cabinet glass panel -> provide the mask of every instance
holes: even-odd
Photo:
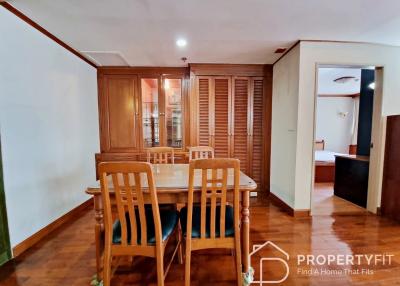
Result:
[[[154,78],[147,78],[145,79],[141,79],[142,106],[143,122],[143,131],[144,147],[154,147],[160,145],[159,118],[159,113],[158,90],[158,79]]]
[[[182,83],[181,79],[164,79],[165,101],[165,114],[166,122],[167,146],[177,148],[182,148],[182,140],[183,134],[182,130],[183,126],[182,107]]]

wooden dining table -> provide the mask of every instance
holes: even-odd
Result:
[[[157,195],[159,204],[171,203],[176,204],[184,204],[188,202],[189,164],[154,164],[153,169],[154,179],[157,191]],[[249,212],[250,192],[256,189],[257,185],[254,180],[249,177],[240,171],[241,211],[241,247],[243,270],[244,273],[248,273],[250,264],[249,251],[250,236],[249,217]],[[93,196],[94,200],[95,228],[96,262],[97,277],[101,277],[102,263],[102,255],[104,248],[104,241],[103,202],[101,194],[100,182],[98,181],[87,188],[86,193]],[[194,180],[194,202],[200,202],[201,179],[200,170],[196,170]],[[228,191],[233,189],[233,170],[228,170]],[[144,196],[145,203],[150,203],[150,194]],[[110,194],[113,195],[113,189],[110,179]],[[144,179],[143,189],[147,187]]]

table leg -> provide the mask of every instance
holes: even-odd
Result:
[[[250,245],[250,229],[249,222],[250,224],[249,216],[250,212],[249,211],[249,191],[242,191],[242,214],[241,218],[242,250],[242,255],[243,271],[244,273],[248,273],[250,265],[249,249]]]
[[[95,195],[94,198],[95,221],[95,235],[96,257],[96,268],[98,280],[101,280],[102,260],[102,252],[104,245],[102,237],[102,232],[104,228],[103,215],[103,204],[101,195]]]

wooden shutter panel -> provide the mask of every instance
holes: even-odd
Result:
[[[231,85],[231,81],[229,77],[214,77],[214,104],[215,110],[212,114],[214,118],[213,146],[215,149],[215,157],[224,158],[230,157],[230,125],[231,127],[230,117]]]
[[[252,82],[253,102],[253,109],[252,113],[253,115],[251,135],[252,133],[252,150],[251,175],[258,185],[259,189],[263,187],[262,184],[263,183],[262,176],[262,167],[263,145],[263,95],[263,79],[254,78]]]
[[[209,118],[210,110],[210,84],[211,78],[199,77],[197,82],[198,90],[199,112],[199,117],[198,115],[199,123],[198,138],[199,146],[211,146],[210,137],[210,122]]]
[[[249,92],[250,82],[249,78],[234,78],[233,91],[233,105],[234,109],[233,128],[233,144],[232,148],[233,150],[232,157],[239,159],[240,163],[241,171],[249,175],[249,156],[250,152],[249,147],[249,121],[250,117],[249,112]]]

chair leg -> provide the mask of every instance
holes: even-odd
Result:
[[[163,250],[162,246],[157,246],[156,249],[157,270],[157,285],[160,286],[164,286],[164,265],[163,258],[164,260]]]
[[[104,253],[103,277],[103,285],[106,286],[110,286],[111,274],[111,249],[109,245],[106,245],[105,248]]]
[[[242,285],[242,270],[241,253],[240,244],[236,244],[235,247],[235,255],[236,265],[237,281],[237,285],[240,286]]]
[[[179,264],[183,264],[183,254],[182,237],[182,232],[180,223],[179,221],[177,232],[177,239],[179,244],[178,249],[178,260]]]
[[[190,277],[191,273],[190,269],[191,259],[191,248],[190,243],[186,242],[186,247],[185,264],[185,286],[190,286]]]

